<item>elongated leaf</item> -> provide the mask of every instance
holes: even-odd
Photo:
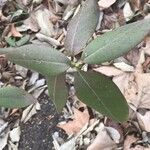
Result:
[[[69,55],[75,55],[81,52],[81,48],[82,50],[85,46],[87,42],[94,32],[95,29],[99,18],[99,12],[98,7],[97,0],[86,0],[83,6],[78,13],[70,22],[68,26],[68,28],[65,43],[65,48],[67,51]]]
[[[89,106],[100,112],[105,115],[117,121],[122,122],[126,120],[128,116],[128,108],[127,103],[124,97],[121,93],[118,88],[110,79],[103,75],[99,74],[95,72],[79,72],[75,74],[75,85],[76,93],[80,100],[87,104]]]
[[[58,51],[50,47],[41,46],[32,44],[27,45],[16,48],[0,48],[0,53],[2,54],[6,54],[7,58],[11,61],[17,64],[34,70],[44,75],[56,75],[61,73],[68,69],[70,66],[70,61],[65,55]]]
[[[0,88],[0,107],[13,108],[19,108],[24,107],[36,102],[36,100],[29,94],[25,91],[16,87],[2,87],[4,88]]]
[[[51,97],[55,105],[58,112],[62,111],[63,108],[66,102],[67,98],[67,91],[65,81],[65,76],[61,74],[62,75],[56,76],[51,76],[47,78],[47,81],[49,93],[50,99]]]
[[[118,57],[122,55],[127,52],[133,48],[142,41],[145,36],[147,35],[150,30],[150,19],[147,19],[133,23],[120,27],[113,31],[106,33],[103,35],[99,37],[94,40],[86,47],[84,51],[83,50],[82,58],[85,63],[94,64],[99,64],[103,62],[109,61]]]

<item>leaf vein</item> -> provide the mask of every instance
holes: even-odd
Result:
[[[117,120],[118,120],[110,111],[103,102],[97,94],[86,80],[79,71],[79,74],[85,83],[91,90],[95,96],[96,96],[99,101],[104,107],[108,112],[110,115],[111,116],[112,116]]]

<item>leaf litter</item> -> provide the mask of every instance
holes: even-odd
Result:
[[[137,149],[144,150],[149,149],[149,145],[147,141],[145,143],[144,139],[149,137],[147,133],[150,131],[149,122],[150,115],[149,111],[150,107],[149,102],[149,77],[150,79],[149,70],[149,63],[148,59],[150,54],[150,38],[146,37],[143,45],[140,45],[128,54],[124,56],[125,60],[119,60],[106,64],[94,66],[94,70],[105,75],[113,78],[113,80],[118,86],[126,98],[133,113],[130,117],[130,122],[135,125],[133,128],[136,126],[140,129],[135,132],[139,134],[140,138],[133,135],[129,135],[130,129],[124,134],[123,132],[126,128],[126,123],[122,124],[123,128],[115,128],[114,126],[110,126],[107,122],[108,119],[103,117],[102,115],[94,111],[88,109],[77,100],[74,102],[68,101],[67,105],[64,109],[62,119],[64,121],[59,121],[59,127],[63,129],[68,135],[68,140],[59,140],[62,138],[53,138],[55,147],[57,145],[62,150],[72,146],[72,149],[86,149],[90,150],[101,149],[108,150],[113,149],[118,149],[133,150]],[[2,10],[0,20],[3,24],[2,29],[2,35],[13,37],[16,41],[27,33],[31,34],[28,42],[35,42],[46,45],[51,45],[58,48],[62,51],[64,50],[63,44],[64,46],[65,37],[67,32],[66,25],[80,8],[82,3],[76,0],[72,1],[65,0],[49,1],[34,1],[24,0],[16,2],[21,6],[25,7],[29,10],[29,18],[22,20],[22,25],[15,24],[10,22],[11,26],[12,27],[6,30],[7,24],[5,21],[12,21],[10,16]],[[95,36],[106,32],[113,29],[120,23],[118,18],[121,13],[122,21],[124,23],[140,19],[136,13],[138,11],[144,10],[147,15],[149,3],[147,0],[143,4],[140,0],[136,1],[133,1],[129,3],[124,0],[122,2],[112,1],[107,1],[99,0],[98,3],[102,14],[101,16]],[[0,85],[3,86],[10,84],[18,86],[22,86],[28,91],[32,93],[37,99],[45,90],[47,88],[40,75],[30,71],[13,65],[14,64],[8,63],[9,67],[2,66],[3,72],[11,72],[8,77],[4,79],[5,73],[2,73],[2,76]],[[17,123],[21,120],[18,118],[13,126],[13,130],[9,132],[9,123],[6,127],[6,131],[1,134],[0,143],[2,143],[1,148],[5,147],[8,142],[9,148],[16,149],[18,148],[18,143],[20,131],[19,130],[21,124]],[[20,118],[24,118],[21,122],[27,123],[34,118],[42,108],[40,104],[35,105],[37,106],[30,106],[24,110],[14,110],[13,116],[20,116]],[[8,118],[11,116],[5,109],[1,110],[3,118]],[[8,5],[6,0],[1,2],[1,7]],[[1,46],[6,46],[6,42],[2,41]],[[12,2],[13,11],[17,11]],[[121,142],[123,140],[123,144],[120,146],[116,145]],[[14,75],[17,71],[18,78]],[[49,116],[50,120],[54,116]],[[114,8],[118,8],[115,11]],[[16,143],[13,143],[15,139]],[[128,124],[129,127],[132,125]]]
[[[61,129],[65,130],[68,135],[75,134],[77,134],[89,120],[89,115],[87,110],[85,110],[82,112],[81,112],[78,110],[74,108],[73,110],[74,114],[74,116],[73,121],[70,121],[65,124],[59,124],[58,127],[63,128]]]

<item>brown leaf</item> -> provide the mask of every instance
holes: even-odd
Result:
[[[24,25],[27,30],[29,29],[34,32],[38,32],[40,28],[37,22],[34,14],[30,14],[32,15],[27,19],[24,21]]]
[[[137,105],[143,108],[145,108],[150,109],[150,99],[149,101],[150,93],[150,73],[137,73],[136,76],[136,80],[138,87],[138,96],[137,100],[139,104]]]
[[[40,28],[40,33],[45,34],[43,35],[50,36],[50,37],[54,34],[54,30],[53,25],[50,19],[51,15],[51,13],[47,8],[42,5],[40,6],[38,10],[34,12],[35,17],[38,24]]]
[[[130,0],[131,7],[134,12],[141,10],[142,10],[141,4],[141,0],[132,0],[131,2]]]
[[[92,143],[87,149],[88,150],[112,150],[116,148],[116,145],[114,141],[112,140],[107,132],[107,131],[102,123],[100,127],[101,127],[101,128],[98,134],[95,139]]]
[[[123,73],[124,72],[112,66],[101,66],[101,67],[94,69],[94,70],[103,74],[107,76],[115,76],[119,75]]]
[[[66,131],[67,134],[69,135],[78,133],[87,122],[88,124],[89,118],[89,114],[87,110],[87,109],[82,112],[74,108],[74,117],[73,121],[69,121],[68,123],[63,124],[59,124],[58,127],[59,127]]]
[[[123,148],[123,150],[145,150],[143,146],[137,145],[134,147],[132,147],[132,144],[139,140],[139,139],[135,137],[132,135],[128,135],[125,140]]]
[[[11,31],[10,31],[12,36],[15,37],[22,37],[22,34],[18,31],[17,30],[14,24],[12,24],[11,27]]]
[[[113,78],[114,83],[118,86],[122,93],[125,97],[128,103],[131,103],[135,105],[136,106],[138,106],[137,98],[138,96],[137,97],[138,90],[137,83],[135,81],[135,77],[133,73],[124,73],[124,74],[117,76]]]
[[[0,20],[1,22],[6,21],[8,21],[8,18],[4,16],[2,10],[0,8]],[[1,6],[1,2],[0,4]]]
[[[115,83],[119,88],[129,103],[131,103],[137,108],[141,107],[144,108],[150,109],[150,103],[149,99],[150,95],[150,73],[138,73],[134,72],[136,73],[125,73],[119,76],[114,77],[113,80]]]
[[[132,50],[127,53],[126,58],[132,65],[132,66],[136,66],[138,63],[140,57],[140,53],[138,49],[139,48],[136,48]]]
[[[140,112],[137,112],[137,116],[138,120],[139,123],[141,128],[146,131],[149,132],[150,132],[150,111],[146,111],[148,112],[145,112],[145,114],[141,114]]]
[[[116,2],[116,0],[99,0],[99,2],[98,3],[100,8],[103,9],[110,7],[110,6]]]

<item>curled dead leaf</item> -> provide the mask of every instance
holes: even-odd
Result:
[[[116,143],[112,140],[107,132],[107,131],[103,124],[101,124],[100,127],[101,128],[98,134],[95,139],[92,143],[87,149],[88,150],[112,150],[116,148]]]

